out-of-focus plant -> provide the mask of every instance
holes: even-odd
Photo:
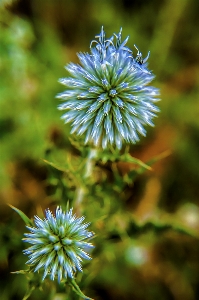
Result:
[[[18,17],[14,17],[6,11],[1,12],[0,24],[1,30],[0,41],[1,45],[0,50],[0,71],[1,75],[0,88],[1,101],[0,104],[0,134],[1,144],[0,179],[2,187],[10,177],[6,175],[5,168],[9,161],[17,161],[28,158],[34,159],[39,157],[43,157],[44,150],[50,146],[50,139],[44,139],[45,135],[51,136],[51,131],[56,128],[58,123],[52,123],[52,116],[56,114],[53,106],[49,101],[53,91],[57,93],[56,73],[62,63],[61,56],[57,57],[52,54],[61,50],[60,43],[55,43],[49,46],[49,41],[45,38],[47,34],[54,40],[56,39],[47,27],[42,29],[41,33],[41,43],[37,42],[34,30],[28,21]],[[19,150],[23,142],[23,151]],[[50,84],[52,91],[48,90]],[[45,114],[42,113],[45,108]]]

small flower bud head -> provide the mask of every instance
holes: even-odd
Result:
[[[82,223],[85,217],[78,218],[72,214],[72,209],[65,212],[58,206],[55,213],[55,217],[49,210],[46,210],[46,219],[43,220],[36,216],[35,219],[35,223],[36,227],[27,227],[31,232],[24,235],[27,237],[22,240],[33,245],[27,249],[23,253],[29,256],[28,264],[35,266],[35,271],[41,269],[44,271],[43,280],[48,274],[53,281],[57,277],[59,282],[63,279],[68,277],[72,278],[77,270],[82,271],[81,263],[83,259],[87,260],[92,258],[84,251],[94,246],[86,240],[93,236],[93,233],[88,231],[87,228],[90,224],[86,223]]]
[[[71,77],[58,80],[67,87],[67,91],[61,93],[56,97],[65,101],[58,108],[66,111],[62,117],[66,123],[71,122],[71,133],[75,133],[79,135],[85,134],[85,143],[89,143],[106,148],[112,145],[121,150],[123,143],[136,143],[139,139],[139,134],[146,135],[145,125],[154,126],[152,121],[159,109],[153,104],[159,100],[156,98],[159,93],[158,89],[147,85],[153,80],[154,76],[147,68],[147,61],[149,57],[150,51],[145,59],[142,58],[142,54],[135,45],[137,53],[134,57],[132,52],[126,45],[128,38],[122,41],[122,30],[107,40],[102,26],[101,33],[91,42],[90,49],[91,53],[78,53],[80,64],[69,63],[66,67]]]

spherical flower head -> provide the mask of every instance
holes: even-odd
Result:
[[[62,117],[66,123],[71,122],[72,129],[70,133],[75,133],[79,135],[85,134],[85,143],[90,143],[107,149],[110,145],[120,149],[124,143],[136,143],[139,139],[139,134],[146,135],[145,125],[154,126],[152,121],[159,109],[153,104],[158,100],[159,90],[153,87],[148,85],[155,76],[147,69],[147,60],[150,54],[144,59],[136,46],[136,56],[134,56],[131,50],[125,46],[128,40],[128,36],[123,42],[121,36],[122,30],[107,40],[102,26],[101,33],[96,38],[98,39],[91,42],[90,49],[91,53],[79,53],[78,55],[81,65],[70,63],[65,67],[71,77],[60,79],[60,82],[66,86],[68,90],[56,96],[64,101],[58,108],[66,111]]]
[[[92,244],[87,242],[86,240],[92,237],[93,233],[86,230],[90,223],[83,223],[84,217],[78,218],[72,214],[72,209],[65,212],[59,207],[56,208],[55,217],[48,208],[46,211],[46,218],[42,219],[35,215],[35,227],[26,226],[30,231],[23,240],[33,245],[24,251],[25,254],[30,255],[27,264],[35,266],[35,272],[40,269],[44,270],[43,280],[48,274],[53,281],[57,277],[59,282],[63,279],[68,277],[73,278],[76,270],[82,271],[81,263],[83,259],[91,259],[88,253],[85,252],[85,249],[92,248]]]

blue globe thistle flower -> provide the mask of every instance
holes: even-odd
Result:
[[[144,60],[136,45],[137,55],[134,57],[130,49],[126,45],[128,37],[122,42],[122,30],[107,40],[102,26],[101,33],[91,42],[90,49],[91,53],[78,53],[78,57],[82,65],[70,63],[65,67],[71,76],[58,80],[67,87],[67,90],[56,97],[65,101],[58,108],[66,111],[62,117],[66,123],[72,122],[72,128],[71,133],[75,133],[79,135],[85,134],[85,143],[92,143],[96,146],[101,146],[106,149],[109,145],[115,146],[120,150],[123,143],[136,143],[139,139],[139,134],[146,135],[145,125],[153,126],[153,119],[159,110],[154,104],[158,99],[155,97],[160,94],[158,89],[147,85],[153,80],[154,76],[147,68],[147,62],[150,52]]]
[[[43,220],[36,216],[35,217],[35,223],[36,227],[27,227],[31,232],[24,235],[27,237],[22,240],[33,245],[23,252],[30,257],[26,263],[35,266],[35,272],[40,269],[44,269],[43,281],[47,275],[50,275],[51,280],[58,276],[58,282],[67,277],[73,278],[76,270],[82,271],[81,263],[83,259],[91,259],[90,255],[83,250],[94,247],[93,245],[85,240],[93,236],[93,233],[86,230],[90,223],[82,223],[85,217],[78,218],[72,214],[72,209],[65,212],[59,207],[56,208],[55,217],[48,208],[46,211],[46,218]]]

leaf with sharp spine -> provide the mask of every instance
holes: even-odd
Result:
[[[22,211],[15,207],[10,204],[8,204],[12,209],[18,213],[21,218],[22,218],[26,225],[30,225],[33,226],[34,225],[32,221],[25,215],[26,214],[22,212]]]

